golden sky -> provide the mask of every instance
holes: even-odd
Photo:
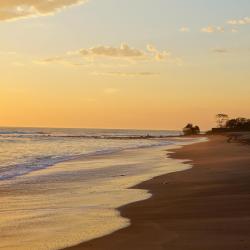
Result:
[[[82,1],[76,0],[1,0],[0,5],[0,31],[1,35],[0,46],[0,126],[70,127],[176,129],[180,129],[188,122],[198,123],[204,130],[214,125],[214,117],[216,113],[227,113],[231,116],[250,116],[250,67],[250,20],[249,16],[250,2],[246,0],[224,0],[218,1],[178,0],[139,0],[135,1],[107,0],[103,1],[97,0]]]

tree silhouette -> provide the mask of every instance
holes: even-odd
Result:
[[[193,124],[189,123],[183,128],[183,131],[184,135],[195,135],[200,134],[200,130],[199,126],[195,125],[197,126],[193,126]]]
[[[227,121],[226,124],[226,128],[230,129],[243,130],[250,130],[250,119],[244,118],[239,117],[241,118],[232,119]]]
[[[225,127],[228,120],[229,120],[229,116],[226,114],[220,113],[222,114],[217,114],[216,117],[216,122],[218,127],[221,128]]]

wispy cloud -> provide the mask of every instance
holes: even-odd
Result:
[[[46,64],[49,63],[47,64],[52,63],[63,62],[65,60],[64,57],[58,56],[54,57],[51,57],[40,60],[33,61],[36,63]]]
[[[134,62],[139,61],[148,60],[148,56],[143,50],[133,48],[123,42],[119,47],[105,46],[97,46],[89,48],[83,48],[76,51],[69,51],[62,55],[58,56],[50,57],[43,59],[36,60],[36,62],[43,64],[63,63],[67,62],[71,65],[74,65],[76,60],[79,64],[79,61],[83,62],[86,61],[91,62],[107,60],[133,61]]]
[[[80,49],[77,53],[83,57],[87,58],[104,57],[109,58],[128,59],[138,60],[146,58],[146,54],[142,51],[138,49],[133,48],[128,45],[124,43],[119,46],[121,47],[101,46],[94,47],[87,49]]]
[[[201,30],[201,32],[206,33],[222,33],[226,32],[237,33],[239,31],[237,26],[250,24],[250,17],[244,17],[246,18],[238,19],[233,19],[229,20],[225,23],[228,25],[224,27],[222,26],[215,26],[209,25],[211,26],[203,27]]]
[[[220,26],[208,26],[203,28],[202,27],[201,32],[206,33],[223,33],[225,32],[225,28]]]
[[[143,77],[154,76],[158,76],[159,74],[160,73],[150,72],[94,72],[91,74],[102,76],[111,76],[132,77]]]
[[[181,32],[186,33],[190,32],[190,28],[185,26],[183,27],[182,27],[178,30]]]
[[[163,50],[165,51],[160,51],[153,45],[149,44],[148,46],[147,44],[147,50],[152,54],[155,59],[155,60],[159,61],[163,61],[169,58],[170,58],[171,54],[170,52]]]
[[[180,64],[181,59],[173,57],[170,52],[165,50],[161,51],[156,48],[155,46],[151,45],[147,45],[145,50],[134,48],[123,42],[119,47],[109,46],[99,46],[88,48],[83,48],[76,51],[71,51],[67,52],[63,55],[41,59],[35,61],[36,63],[45,64],[50,64],[59,63],[72,65],[76,64],[77,66],[85,61],[94,63],[95,62],[103,62],[110,63],[110,60],[115,60],[132,63],[147,62],[162,62],[166,61],[171,63]]]
[[[14,20],[17,19],[30,17],[47,15],[51,15],[64,9],[70,7],[74,5],[78,5],[86,3],[89,0],[6,0],[8,1],[1,0],[0,3],[0,21]]]
[[[231,25],[243,25],[250,24],[250,17],[244,17],[246,18],[238,19],[233,19],[228,21],[227,23]]]
[[[51,57],[43,59],[33,60],[34,65],[35,64],[46,65],[51,65],[56,64],[73,67],[89,67],[93,65],[92,63],[88,63],[82,62],[78,60],[75,61],[70,59],[63,56],[54,56],[56,57]]]
[[[215,53],[224,54],[229,52],[229,50],[225,48],[214,48],[210,50]]]

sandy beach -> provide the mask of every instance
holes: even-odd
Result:
[[[139,1],[127,0],[0,0],[0,30],[1,34],[0,53],[0,227],[0,250],[250,250],[250,59],[250,0],[235,1],[223,0],[143,0]]]
[[[188,159],[192,161],[193,168],[186,171],[164,175],[145,182],[134,188],[150,190],[153,195],[150,199],[125,206],[120,209],[121,215],[131,220],[131,226],[104,237],[84,243],[66,250],[112,250],[143,249],[158,250],[162,249],[171,250],[233,250],[250,249],[250,218],[249,214],[250,208],[250,146],[237,143],[227,143],[227,138],[223,136],[210,136],[208,142],[186,146],[172,153],[171,157],[178,159]]]

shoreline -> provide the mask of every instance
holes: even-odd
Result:
[[[68,248],[64,250],[85,250],[140,249],[193,250],[197,249],[238,250],[250,247],[250,234],[248,230],[250,223],[249,211],[250,207],[250,166],[250,151],[248,146],[234,143],[230,144],[226,142],[226,136],[210,136],[210,141],[186,146],[172,151],[170,158],[182,160],[190,159],[194,168],[181,172],[171,173],[153,178],[134,187],[136,189],[146,189],[153,195],[150,199],[126,205],[118,209],[122,217],[129,218],[131,222],[130,226],[105,236]]]
[[[188,140],[180,140],[176,139],[171,143],[167,141],[159,146],[143,147],[137,147],[137,149],[129,149],[110,154],[85,157],[56,164],[52,167],[39,170],[12,181],[1,182],[2,205],[1,210],[2,215],[1,225],[2,239],[0,248],[12,250],[23,249],[61,249],[104,236],[130,226],[130,220],[120,216],[119,208],[125,205],[148,199],[152,196],[147,190],[131,188],[145,181],[164,174],[188,169],[190,165],[183,164],[183,161],[166,158],[166,152],[178,148],[183,144],[193,143],[199,139],[186,138]]]

